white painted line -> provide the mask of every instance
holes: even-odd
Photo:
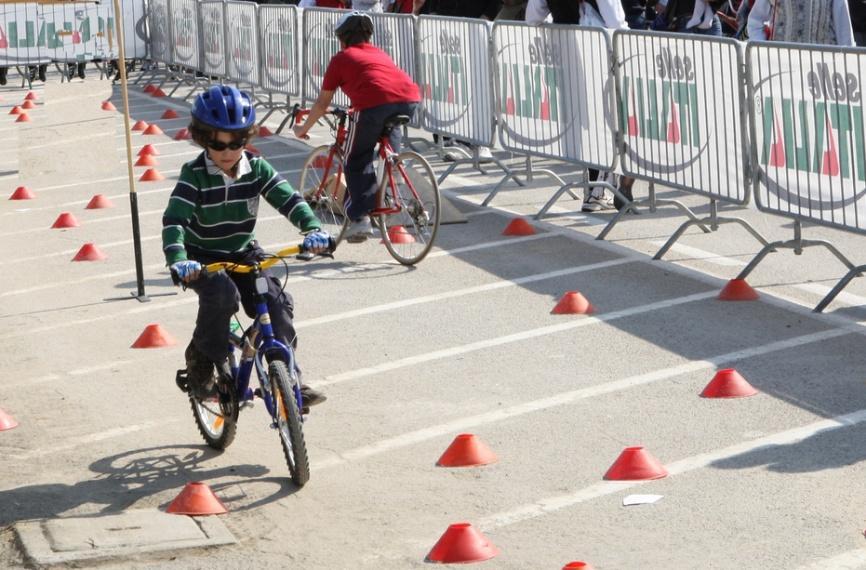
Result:
[[[77,137],[67,138],[61,138],[51,142],[38,145],[27,145],[26,150],[28,151],[36,149],[41,149],[59,145],[64,145],[71,143],[79,142],[104,137],[111,137],[111,135],[104,133],[96,133],[94,134]]]
[[[765,447],[793,444],[802,441],[819,433],[856,425],[866,421],[866,410],[861,410],[781,432],[764,437],[682,459],[665,465],[671,477],[710,466],[714,462],[735,457]],[[532,503],[486,517],[479,522],[478,526],[483,530],[489,531],[533,519],[601,497],[606,496],[648,483],[651,481],[604,481],[566,494],[540,499]]]
[[[133,274],[137,271],[134,268],[125,270],[108,273],[104,273],[92,275],[80,279],[61,281],[56,281],[22,289],[5,291],[0,292],[0,298],[37,292],[57,288],[65,288],[71,285],[84,283],[103,279],[107,279],[127,275]],[[165,267],[165,264],[151,264],[153,265],[144,266],[143,270],[147,272],[156,271]]]
[[[296,323],[296,328],[301,328],[320,325],[357,317],[428,303],[516,286],[564,276],[616,266],[636,261],[632,259],[624,258],[598,263],[531,275],[510,280],[498,281],[483,285],[454,290],[443,293],[427,295],[380,305],[372,306],[336,314],[310,319]]]
[[[26,213],[36,212],[48,210],[56,211],[62,208],[85,205],[89,202],[91,198],[73,201],[48,206],[19,209],[8,212],[0,213],[0,216],[19,215]],[[137,190],[136,193],[139,196],[172,191],[174,189],[174,185],[168,187],[146,190]],[[116,194],[105,196],[111,200],[115,200],[128,199],[130,195],[129,191],[121,194]]]
[[[834,303],[840,303],[855,306],[859,306],[866,305],[866,297],[865,297],[842,291],[837,296],[834,300]],[[831,291],[831,287],[816,283],[804,283],[795,285],[795,287],[801,290],[817,294],[823,298],[825,296]]]
[[[496,410],[427,427],[346,451],[315,463],[313,470],[327,468],[366,458],[447,435],[570,404],[583,400],[648,384],[703,370],[710,370],[727,364],[831,339],[857,332],[852,325],[847,329],[835,329],[813,333],[752,347],[625,378],[615,381],[562,393]]]
[[[688,260],[676,260],[676,262],[699,260],[722,266],[733,267],[743,267],[747,265],[747,262],[700,249],[676,243],[671,247],[671,251],[675,251],[692,258]],[[649,243],[661,247],[667,242],[664,240],[654,240]]]
[[[797,570],[860,570],[866,568],[866,550],[860,548],[817,561],[801,567]]]
[[[119,215],[101,217],[101,218],[90,219],[80,223],[80,227],[88,227],[95,224],[120,220],[131,220],[131,213],[127,212]],[[49,227],[41,227],[0,234],[0,238],[6,238],[21,235],[36,233],[42,233],[55,232],[56,230]],[[139,211],[139,217],[145,217],[164,213],[165,209],[163,208],[157,210]]]
[[[89,444],[111,439],[157,427],[161,427],[171,423],[178,423],[179,419],[162,418],[162,419],[140,424],[116,428],[79,437],[58,445],[52,446],[41,446],[35,449],[21,453],[8,453],[4,455],[8,459],[19,460],[32,459],[37,457],[41,457],[75,449]]]
[[[329,376],[317,386],[327,386],[419,364],[456,356],[480,350],[558,333],[586,326],[600,324],[628,317],[710,298],[717,295],[717,291],[709,291],[685,296],[613,312],[597,317],[584,317],[555,325],[551,325],[493,338],[386,362],[382,364]]]
[[[468,252],[500,247],[505,247],[509,245],[550,238],[557,237],[557,234],[549,233],[542,233],[526,236],[510,237],[506,239],[496,241],[479,243],[450,250],[436,250],[428,254],[428,258],[456,255]]]

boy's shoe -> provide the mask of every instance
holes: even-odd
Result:
[[[190,392],[199,400],[206,400],[211,399],[217,395],[217,388],[214,376],[214,363],[206,356],[204,356],[191,340],[185,352],[185,357],[187,369],[187,384]]]
[[[344,238],[348,243],[361,243],[365,241],[369,238],[373,237],[373,232],[371,222],[369,216],[364,216],[363,218],[351,222],[346,231]]]
[[[327,397],[321,392],[316,390],[305,384],[301,384],[300,389],[303,406],[306,408],[320,404],[326,401]]]

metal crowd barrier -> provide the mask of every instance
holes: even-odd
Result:
[[[199,68],[204,75],[210,77],[225,77],[227,73],[225,27],[225,4],[220,0],[203,0],[198,3],[200,32],[201,43]]]
[[[239,84],[249,84],[254,92],[260,84],[259,33],[258,31],[257,4],[250,2],[227,1],[225,9],[226,27],[226,49],[228,64],[228,70],[227,77]]]
[[[706,232],[717,229],[721,223],[738,223],[765,246],[768,242],[748,222],[736,217],[718,216],[718,201],[743,206],[749,203],[748,167],[743,70],[743,57],[740,44],[734,40],[722,38],[702,38],[695,35],[621,30],[614,33],[614,55],[618,63],[616,76],[622,172],[628,176],[648,181],[650,185],[649,198],[629,203],[616,214],[599,236],[602,240],[624,214],[646,204],[653,212],[658,205],[672,205],[684,212],[690,219],[681,225],[653,258],[660,260],[689,227],[696,225]],[[655,197],[655,183],[710,198],[710,215],[701,220],[678,200],[660,200]]]
[[[169,0],[169,10],[171,37],[171,53],[170,60],[174,68],[173,72],[179,80],[168,96],[173,96],[182,84],[197,86],[207,82],[198,76],[201,74],[201,66],[199,22],[198,4],[197,0]]]
[[[863,89],[866,78],[866,50],[807,45],[770,43],[749,43],[746,53],[750,100],[749,115],[753,143],[751,147],[756,203],[760,211],[794,219],[794,239],[767,244],[743,270],[737,278],[745,278],[769,252],[780,249],[791,249],[799,256],[805,247],[820,246],[827,248],[850,270],[816,307],[814,311],[821,312],[853,278],[861,275],[866,265],[857,267],[827,240],[802,240],[802,221],[861,234],[866,233],[866,122],[864,118]]]
[[[290,97],[301,95],[301,62],[298,20],[298,10],[295,6],[263,5],[258,8],[258,23],[260,35],[261,73],[261,86],[266,91],[268,99],[261,105],[269,110],[259,122],[263,124],[276,110],[286,111],[287,115],[277,129],[277,133],[281,132],[285,125],[292,117],[288,115],[291,109]],[[285,103],[280,103],[274,100],[274,93],[286,96]]]
[[[342,15],[342,11],[322,8],[305,8],[302,13],[303,29],[303,71],[302,104],[315,101],[318,95],[327,66],[332,57],[340,51],[340,44],[334,34],[334,26]],[[332,100],[334,105],[345,107],[349,107],[349,100],[339,89]]]
[[[416,68],[413,77],[420,88],[422,97],[419,126],[425,130],[439,136],[440,148],[445,136],[475,146],[492,147],[495,134],[493,91],[490,84],[492,73],[490,62],[490,27],[485,21],[433,16],[423,16],[417,19],[416,34]],[[454,161],[437,179],[440,184],[461,164],[470,163],[480,169],[476,149],[471,155],[464,150],[465,158]],[[496,158],[494,162],[510,176],[510,170]]]
[[[494,88],[496,96],[499,142],[504,149],[533,157],[548,158],[579,166],[583,172],[579,181],[567,183],[552,171],[527,168],[527,176],[542,174],[552,177],[560,186],[535,217],[542,217],[565,192],[576,198],[572,191],[574,187],[609,184],[588,182],[585,169],[611,170],[616,166],[614,92],[611,71],[611,47],[609,34],[604,29],[557,25],[535,26],[517,23],[496,23],[493,29]],[[488,204],[505,183],[507,177],[502,179],[482,203]]]

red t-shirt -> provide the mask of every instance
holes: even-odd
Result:
[[[362,110],[389,103],[408,102],[417,102],[421,100],[419,88],[405,72],[396,66],[388,54],[369,43],[361,43],[349,47],[337,53],[331,60],[325,73],[322,85],[323,90],[332,91],[340,87],[349,98],[354,109]]]

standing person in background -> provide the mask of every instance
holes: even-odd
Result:
[[[382,0],[353,0],[350,2],[352,10],[364,12],[380,13],[384,12],[383,7]]]
[[[705,35],[718,37],[722,35],[722,29],[720,21],[715,12],[724,5],[725,0],[658,0],[656,7],[657,16],[651,26],[653,30]]]
[[[345,1],[341,0],[300,0],[298,6],[301,8],[316,7],[340,9],[345,9],[347,6]]]
[[[526,9],[528,3],[527,0],[503,0],[501,9],[495,18],[497,20],[501,20],[524,21]]]
[[[855,42],[857,46],[866,47],[866,0],[849,0],[849,14],[853,29]]]
[[[851,17],[849,13],[848,0],[756,0],[750,13],[747,25],[749,40],[770,40],[825,45],[855,46]]]

